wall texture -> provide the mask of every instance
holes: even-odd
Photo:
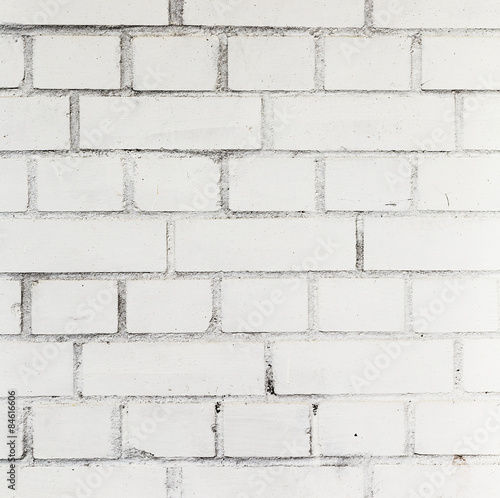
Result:
[[[17,394],[16,491],[8,490],[8,440],[1,439],[1,498],[495,498],[500,486],[500,354],[499,323],[500,217],[500,3],[487,0],[83,0],[0,0],[0,405],[1,435],[7,432],[9,390]]]

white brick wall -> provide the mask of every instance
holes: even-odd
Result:
[[[500,4],[489,0],[0,0],[0,420],[0,498],[497,498],[500,479],[500,338],[500,95]],[[9,463],[8,395],[17,394],[17,461]],[[16,467],[15,490],[7,488],[9,465]]]

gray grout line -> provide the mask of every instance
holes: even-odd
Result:
[[[127,288],[126,281],[121,279],[117,283],[118,301],[117,305],[118,313],[118,328],[117,332],[120,337],[127,339]]]
[[[167,275],[171,276],[175,274],[175,224],[171,222],[167,222],[167,255],[166,259],[167,267]]]
[[[135,176],[136,163],[134,159],[129,157],[122,158],[123,176],[123,199],[124,209],[127,213],[131,213],[137,211],[135,204]]]
[[[463,150],[464,144],[464,101],[466,97],[462,92],[455,92],[455,133],[456,131],[455,140],[455,146],[458,151]]]
[[[315,63],[314,82],[314,86],[315,90],[321,91],[325,91],[325,37],[321,34],[315,35]]]
[[[21,324],[21,332],[20,339],[24,341],[29,340],[32,336],[32,291],[33,281],[30,279],[23,279],[21,282],[21,304],[20,308]]]
[[[20,89],[23,95],[30,96],[33,92],[33,59],[34,47],[33,38],[28,35],[23,36],[24,52],[24,78]]]
[[[219,459],[224,458],[224,406],[223,402],[219,400],[215,406],[215,421],[214,425],[215,447],[215,457]]]
[[[404,276],[404,310],[405,326],[405,330],[409,335],[413,335],[412,327],[413,329],[413,293],[412,280],[407,273]]]
[[[318,404],[312,403],[310,406],[309,414],[310,426],[310,457],[319,457],[321,453],[320,446],[319,436],[319,432],[318,409]]]
[[[422,88],[422,40],[421,33],[417,33],[412,37],[411,44],[411,89],[415,92],[421,92]]]
[[[410,158],[410,210],[417,213],[419,204],[419,197],[418,178],[420,161],[418,157],[414,156]]]
[[[308,284],[308,332],[316,332],[319,330],[318,327],[318,280],[317,276],[313,273],[309,273],[307,276]]]
[[[230,179],[229,172],[229,159],[224,155],[219,158],[220,172],[220,179],[219,183],[220,195],[220,202],[221,208],[225,215],[230,215],[230,187],[229,183]]]
[[[457,332],[456,337],[454,342],[454,346],[453,350],[454,356],[453,366],[454,370],[454,392],[459,393],[464,393],[463,381],[464,373],[463,375],[464,359],[463,360],[464,353],[464,349],[463,340]]]
[[[133,85],[133,60],[132,37],[128,32],[122,32],[120,35],[120,54],[121,90],[125,92],[131,92]]]
[[[360,271],[364,271],[364,228],[365,218],[361,215],[356,218],[356,269]]]
[[[267,95],[263,94],[262,97],[262,106],[261,113],[262,111],[261,122],[261,141],[262,149],[268,149],[272,148],[274,141],[273,133],[274,113],[274,107],[272,101]]]
[[[169,20],[171,25],[183,25],[183,18],[184,0],[169,0]]]
[[[38,168],[37,161],[33,158],[28,158],[27,163],[27,180],[28,198],[27,213],[33,214],[37,212],[38,206]]]
[[[80,148],[80,102],[78,93],[71,93],[69,102],[70,120],[70,148],[72,152],[77,152]]]
[[[226,34],[220,34],[218,37],[219,49],[218,47],[217,70],[216,92],[229,92],[229,71],[228,64],[229,66],[228,53],[228,38]]]
[[[265,391],[268,396],[275,396],[275,385],[274,381],[273,360],[273,356],[272,345],[266,341],[265,344],[264,358],[266,367],[265,378]]]
[[[374,494],[373,479],[373,458],[370,458],[364,467],[365,489],[365,498],[373,498]]]
[[[82,398],[83,394],[83,380],[82,376],[81,367],[83,356],[83,344],[79,342],[75,342],[73,346],[73,357],[74,371],[73,375],[74,393],[75,398]]]
[[[326,178],[326,161],[324,157],[320,157],[315,160],[315,206],[316,212],[321,213],[326,213],[326,184],[325,186]]]
[[[406,426],[406,451],[407,455],[411,456],[415,456],[415,432],[416,428],[415,423],[415,402],[411,399],[405,405],[406,415],[405,413],[407,423]]]
[[[373,0],[364,0],[365,27],[371,30],[373,30],[374,26],[374,9]]]

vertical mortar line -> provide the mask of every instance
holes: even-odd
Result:
[[[183,16],[184,0],[169,0],[169,25],[183,25]]]
[[[31,404],[24,408],[24,429],[23,440],[24,452],[26,456],[25,459],[29,466],[34,466],[34,457],[33,434],[33,408]]]
[[[29,278],[24,277],[21,282],[21,336],[24,340],[32,334],[32,288],[35,283]]]
[[[373,481],[373,460],[370,456],[364,468],[365,488],[364,496],[365,494],[365,498],[373,498],[374,494]]]
[[[230,194],[229,177],[229,160],[227,156],[223,155],[220,159],[220,180],[219,184],[220,188],[220,202],[221,208],[226,215],[230,215],[230,209],[229,198]]]
[[[364,219],[362,215],[356,216],[356,269],[360,271],[364,271]]]
[[[222,400],[218,400],[215,406],[215,423],[214,427],[215,437],[215,457],[220,459],[224,458],[224,428],[223,430],[224,423],[224,405]]]
[[[79,94],[71,92],[70,95],[69,107],[70,113],[70,148],[72,152],[79,151],[80,147],[80,105]]]
[[[365,0],[364,8],[365,20],[365,27],[370,29],[373,28],[374,24],[374,20],[373,13],[374,9],[373,4],[373,0]]]
[[[74,395],[78,398],[83,398],[83,381],[81,371],[82,358],[83,350],[83,343],[74,343],[73,347],[74,375]]]
[[[112,410],[111,419],[112,417],[111,423],[113,434],[114,444],[115,458],[123,458],[124,454],[123,449],[123,418],[124,400],[120,399],[118,405],[114,406]]]
[[[212,278],[212,318],[210,326],[210,332],[213,334],[222,334],[222,273]]]
[[[120,55],[121,89],[126,91],[131,92],[133,87],[133,59],[132,38],[130,34],[126,32],[122,32],[120,36]]]
[[[310,333],[315,333],[318,329],[318,282],[319,278],[315,272],[309,272],[307,277],[308,287],[308,328]]]
[[[404,332],[409,335],[413,334],[413,289],[412,280],[409,274],[405,273],[403,276],[404,280],[404,327],[405,325]]]
[[[319,424],[317,412],[318,412],[318,403],[314,403],[310,405],[309,417],[310,421],[310,453],[311,457],[321,457],[321,452],[319,438]]]
[[[316,34],[314,39],[315,51],[315,61],[314,84],[314,89],[317,91],[325,91],[325,38],[323,33]]]
[[[410,178],[410,211],[418,211],[419,199],[418,176],[419,171],[420,157],[418,156],[414,156],[410,158],[411,175]]]
[[[27,212],[36,212],[38,209],[38,193],[37,170],[37,161],[30,157],[27,161],[27,177],[28,195],[28,199]]]
[[[455,92],[454,97],[455,95],[455,148],[459,151],[463,150],[464,144],[464,102],[466,97],[463,93],[459,92]]]
[[[217,65],[217,70],[216,91],[221,92],[226,92],[229,90],[228,81],[229,76],[228,69],[228,37],[226,33],[221,33],[218,37],[219,48],[218,52]]]
[[[407,403],[405,403],[406,429],[406,436],[405,449],[407,456],[415,456],[415,403],[412,399]]]
[[[459,334],[455,334],[453,350],[454,385],[454,392],[462,393],[464,392],[463,383],[463,340],[461,339]]]
[[[423,83],[422,78],[422,35],[420,31],[412,36],[411,41],[411,87],[412,91],[417,92],[421,92]]]
[[[172,276],[175,274],[175,223],[172,221],[167,221],[167,253],[166,257],[167,269],[167,275]]]
[[[325,213],[326,209],[325,192],[325,177],[326,161],[325,157],[320,157],[315,160],[315,206],[316,212],[321,213]]]
[[[136,209],[135,202],[135,170],[136,166],[135,162],[132,158],[128,157],[122,159],[123,177],[123,206],[126,212],[132,212]]]
[[[274,124],[273,115],[273,102],[270,94],[264,92],[261,96],[261,148],[264,150],[268,150],[273,148],[273,122]]]
[[[23,36],[24,52],[24,77],[23,81],[21,85],[21,90],[25,96],[32,94],[34,88],[33,81],[33,65],[34,45],[33,36]]]
[[[167,498],[182,498],[182,467],[167,467],[166,478]]]
[[[264,358],[266,367],[265,378],[265,389],[266,395],[271,396],[275,395],[274,375],[273,368],[273,357],[272,344],[265,340]]]
[[[126,310],[127,302],[126,298],[127,294],[127,284],[126,280],[120,279],[117,281],[117,285],[118,301],[117,305],[118,321],[118,328],[117,332],[119,336],[126,337],[128,332],[127,331],[127,308]]]

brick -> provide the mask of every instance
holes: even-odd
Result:
[[[495,95],[470,95],[464,97],[463,134],[463,143],[465,149],[490,150],[500,150],[500,141],[496,132],[496,127],[500,125],[500,121],[498,116],[500,111],[500,99]]]
[[[197,343],[164,343],[86,344],[83,349],[82,374],[84,395],[161,395],[165,396],[186,395],[227,395],[264,394],[264,356],[263,345],[258,343]]]
[[[77,466],[51,467],[25,467],[19,470],[18,485],[19,496],[28,496],[32,498],[40,498],[74,496],[84,496],[91,493],[92,498],[134,498],[145,495],[151,498],[164,498],[166,493],[166,472],[164,468],[146,465],[94,465],[86,466],[81,465]]]
[[[0,335],[7,334],[19,334],[21,331],[21,286],[19,281],[14,281],[0,280]]]
[[[135,178],[135,203],[141,209],[147,211],[217,211],[220,207],[220,168],[213,160],[203,157],[166,157],[145,157],[136,159]]]
[[[325,173],[325,205],[327,210],[336,211],[396,211],[409,209],[411,201],[411,165],[408,159],[403,157],[397,158],[371,158],[357,157],[355,158],[337,158],[327,159]]]
[[[201,404],[145,403],[131,402],[126,409],[124,429],[125,433],[124,437],[127,445],[132,449],[146,452],[152,456],[169,458],[188,457],[215,457],[215,437],[212,429],[215,422],[215,406],[208,403]]]
[[[102,89],[115,89],[120,88],[120,38],[116,36],[72,36],[39,36],[34,38],[33,75],[35,88]]]
[[[176,245],[175,265],[176,271],[266,271],[355,269],[355,228],[353,219],[247,219],[245,220],[183,220],[176,223],[175,241]]]
[[[492,218],[465,218],[448,216],[436,218],[423,217],[367,218],[364,225],[365,270],[383,269],[390,270],[495,270],[500,264],[500,257],[496,247],[497,243],[496,234],[500,228],[500,221]]]
[[[423,89],[458,89],[481,90],[500,90],[500,66],[497,61],[497,55],[500,49],[500,37],[482,37],[470,35],[466,37],[462,36],[451,37],[435,36],[424,36],[422,40],[423,53],[422,70]]]
[[[309,406],[304,403],[275,404],[225,403],[224,408],[224,456],[237,457],[308,457],[310,452],[309,419]]]
[[[404,464],[400,465],[375,465],[374,470],[374,498],[400,498],[404,496],[424,496],[428,494],[434,498],[445,498],[458,495],[462,498],[470,498],[494,496],[500,484],[500,471],[497,465],[458,465],[449,460],[439,464],[433,465]]]
[[[69,100],[65,97],[1,97],[0,102],[0,150],[61,150],[69,148]]]
[[[155,220],[121,220],[105,219],[83,220],[39,220],[18,219],[16,220],[0,220],[0,233],[3,237],[3,243],[0,247],[0,272],[71,272],[94,271],[110,272],[115,271],[164,271],[166,267],[166,227],[164,222]]]
[[[419,454],[476,455],[499,454],[500,438],[498,431],[500,427],[500,415],[498,403],[493,401],[483,402],[477,400],[473,402],[459,402],[437,401],[421,402],[416,405],[415,424],[415,451]]]
[[[463,386],[466,391],[471,392],[500,392],[500,366],[498,360],[498,356],[500,353],[500,340],[484,338],[472,338],[463,340]]]
[[[20,86],[24,78],[24,49],[22,37],[8,36],[0,36],[0,87],[7,88],[15,88]]]
[[[84,405],[80,404],[64,405],[50,405],[34,406],[33,411],[33,442],[35,458],[44,459],[69,459],[114,458],[118,456],[118,427],[113,427],[113,417],[119,415],[113,413],[113,406],[109,404],[93,404]]]
[[[487,0],[441,0],[437,2],[433,0],[374,0],[374,6],[373,19],[376,27],[391,28],[487,28],[500,28],[500,6]]]
[[[111,157],[93,158],[74,157],[54,158],[44,157],[37,160],[38,209],[42,211],[119,211],[123,210],[123,170],[120,158]]]
[[[184,24],[255,26],[295,26],[318,27],[361,27],[364,22],[364,5],[362,0],[335,0],[328,2],[321,0],[312,0],[305,4],[298,0],[258,0],[250,3],[237,0],[219,0],[215,2],[210,0],[185,0],[184,5]]]
[[[419,210],[472,211],[493,211],[500,210],[500,201],[497,195],[500,184],[500,173],[497,166],[498,160],[494,157],[466,157],[456,158],[438,157],[432,158],[428,157],[421,160],[418,169],[418,206]]]
[[[37,2],[30,0],[23,0],[13,3],[8,0],[0,0],[0,8],[2,15],[1,24],[79,25],[149,25],[168,24],[169,20],[168,0],[89,0],[84,3],[78,2],[67,2],[63,0],[45,0]]]
[[[278,342],[273,345],[274,360],[273,367],[276,393],[281,394],[333,394],[362,393],[388,393],[448,392],[453,388],[452,340],[427,341],[417,340],[338,340],[339,341],[293,342]]]
[[[372,94],[338,95],[282,97],[272,98],[273,110],[272,125],[274,129],[274,148],[288,150],[352,150],[375,151],[394,150],[409,151],[416,150],[445,151],[454,150],[454,103],[452,97],[444,95],[418,95]]]
[[[318,325],[321,331],[380,332],[403,332],[405,323],[404,314],[404,283],[402,279],[396,279],[372,278],[368,279],[344,278],[336,279],[320,279],[318,286]]]
[[[307,158],[285,158],[275,157],[262,158],[241,158],[229,160],[229,208],[234,211],[313,211],[315,207],[315,163],[313,159]]]
[[[302,332],[308,329],[308,286],[306,280],[292,279],[227,279],[222,282],[222,329],[227,332]]]
[[[413,281],[412,285],[413,293],[413,330],[420,333],[473,332],[495,332],[499,329],[498,280],[494,278],[466,279],[462,278],[434,279],[418,279]]]
[[[127,281],[127,330],[131,333],[198,333],[205,332],[209,326],[212,315],[212,299],[211,282],[207,280],[182,280],[166,281],[162,280],[156,281]]]
[[[401,455],[405,453],[406,430],[405,413],[405,407],[404,403],[388,402],[351,402],[324,402],[319,404],[318,413],[319,436],[321,455],[334,456],[367,455],[381,455],[388,456]]]
[[[26,160],[20,159],[0,158],[0,212],[21,212],[26,210],[28,205],[28,190],[27,181],[28,177],[27,170],[27,164]]]
[[[73,394],[73,343],[25,343],[9,342],[2,344],[0,351],[0,388],[3,393],[14,389],[19,396],[69,396]]]
[[[345,467],[326,467],[278,467],[274,468],[258,467],[184,467],[182,473],[182,484],[183,498],[193,498],[201,496],[205,498],[233,498],[237,496],[249,496],[256,497],[262,494],[269,498],[301,498],[307,496],[318,498],[330,498],[334,496],[340,496],[352,498],[364,498],[364,477],[361,468]]]
[[[309,90],[314,88],[315,56],[315,45],[314,38],[310,36],[264,37],[247,36],[229,37],[228,44],[229,72],[229,87],[234,90]]]
[[[339,90],[410,90],[411,84],[411,41],[409,37],[391,36],[362,37],[354,36],[340,36],[325,38],[325,88]]]
[[[133,87],[137,90],[215,90],[217,81],[217,62],[219,45],[217,36],[170,36],[160,37],[142,36],[133,38],[132,42],[134,58],[134,80]]]
[[[83,149],[187,149],[194,150],[217,149],[260,149],[261,107],[261,99],[256,97],[80,97],[81,145]]]
[[[107,334],[116,333],[118,325],[117,321],[118,305],[117,287],[116,282],[96,280],[58,281],[39,281],[32,289],[32,334]]]

